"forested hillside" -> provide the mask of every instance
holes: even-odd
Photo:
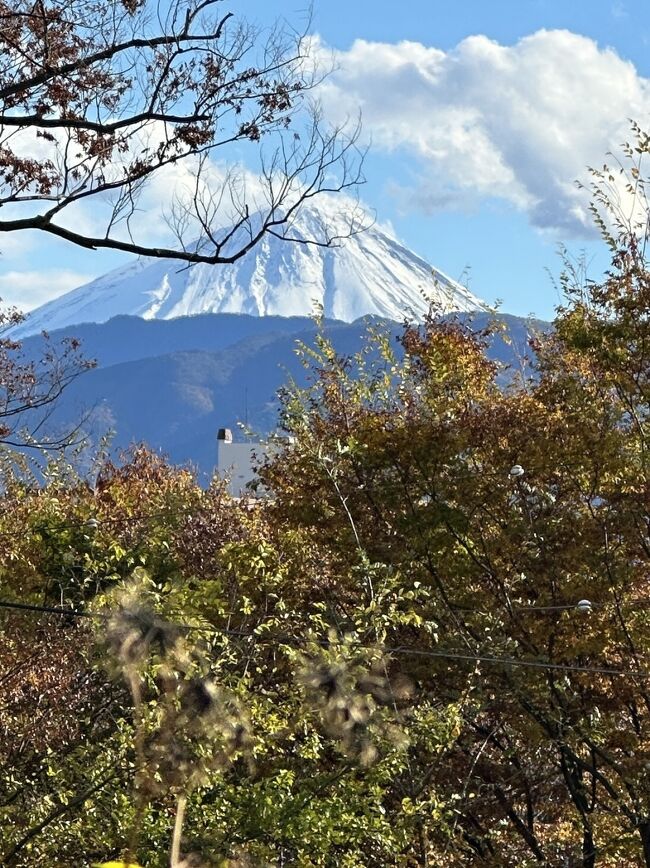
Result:
[[[177,464],[190,464],[197,468],[204,484],[209,480],[216,462],[216,432],[226,426],[242,438],[244,425],[258,438],[265,438],[278,427],[278,391],[291,380],[304,387],[309,375],[295,351],[300,342],[312,347],[319,330],[314,319],[211,314],[163,321],[147,321],[134,317],[118,317],[104,324],[86,324],[52,332],[47,343],[57,345],[65,339],[77,341],[84,356],[97,364],[65,389],[44,428],[56,437],[72,428],[81,418],[83,433],[94,447],[108,434],[113,457],[133,444],[145,442]],[[528,338],[549,329],[549,324],[503,315],[499,315],[500,328],[489,343],[488,354],[505,365],[500,377],[506,378],[519,370],[530,350]],[[369,317],[350,324],[325,319],[321,327],[339,354],[352,357],[362,349],[368,327],[385,329],[398,356],[403,354],[398,340],[401,324]],[[44,353],[43,339],[37,336],[24,340],[22,350],[26,359],[40,359]],[[469,315],[474,328],[485,327],[492,315],[482,313]],[[379,360],[377,347],[367,349]]]

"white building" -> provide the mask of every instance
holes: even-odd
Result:
[[[262,460],[267,450],[264,444],[257,442],[234,443],[231,429],[223,428],[218,430],[217,441],[217,462],[216,471],[219,476],[228,480],[228,490],[232,497],[240,497],[251,494],[246,489],[247,484],[256,478],[253,466]]]

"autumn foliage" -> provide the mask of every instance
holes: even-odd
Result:
[[[94,361],[84,357],[78,340],[69,337],[55,342],[44,332],[41,337],[40,352],[27,353],[20,342],[6,332],[23,321],[23,317],[16,309],[0,309],[0,445],[40,451],[56,450],[78,441],[79,425],[63,430],[49,423],[57,400],[66,388],[81,374],[95,365]]]
[[[312,378],[306,390],[288,387],[283,400],[283,433],[260,472],[264,497],[233,501],[218,481],[204,491],[190,474],[139,447],[119,465],[101,461],[90,478],[52,461],[44,482],[6,473],[0,515],[2,600],[82,613],[90,618],[7,608],[0,677],[13,690],[0,715],[4,801],[0,811],[4,865],[90,864],[128,857],[142,864],[365,866],[650,865],[650,673],[648,565],[650,550],[648,451],[650,325],[647,264],[634,235],[622,235],[603,284],[571,287],[550,333],[531,336],[531,361],[507,373],[485,355],[491,330],[475,332],[470,322],[429,319],[405,327],[399,349],[376,331],[356,358],[340,359],[324,337],[301,351]]]

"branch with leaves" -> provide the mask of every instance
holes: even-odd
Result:
[[[36,229],[91,250],[107,249],[192,263],[232,263],[248,252],[265,234],[326,245],[335,241],[324,227],[321,237],[293,239],[291,224],[299,205],[316,195],[353,188],[362,181],[358,126],[327,128],[310,97],[323,75],[310,56],[305,36],[280,26],[265,34],[225,9],[223,0],[174,0],[171,4],[147,0],[74,0],[64,3],[59,0],[1,0],[0,17],[0,233]],[[168,180],[179,167],[185,167],[192,182],[170,206],[166,219],[180,246],[153,243],[143,234],[138,207],[146,185],[159,176]],[[233,169],[243,149],[252,150],[259,167],[257,196],[246,191],[246,172]],[[92,228],[80,229],[79,209],[93,203]],[[212,160],[220,152],[231,166],[219,176]],[[356,215],[349,218],[351,232],[355,226]]]

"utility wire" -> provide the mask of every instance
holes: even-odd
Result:
[[[103,613],[88,612],[60,607],[41,606],[34,604],[28,604],[16,602],[4,601],[0,601],[0,609],[5,609],[46,614],[51,614],[60,616],[90,618],[107,618],[111,616]]]
[[[650,679],[650,671],[564,664],[505,657],[420,649],[406,646],[395,646],[380,649],[388,654],[436,659],[453,660],[523,667],[564,672],[577,672],[613,676]],[[283,644],[297,646],[314,643],[328,648],[332,643],[327,640],[318,640],[293,637],[286,634],[275,634],[261,635],[254,632],[195,625],[179,624],[181,628],[191,631],[226,637],[253,639],[263,644]],[[0,609],[14,610],[69,617],[96,618],[106,620],[112,616],[108,613],[87,612],[71,609],[0,601]],[[366,650],[376,650],[376,646],[371,646],[360,643],[349,643],[354,647]]]

